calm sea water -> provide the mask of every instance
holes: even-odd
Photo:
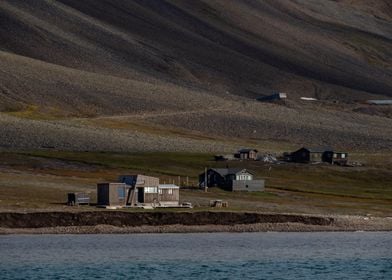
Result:
[[[191,234],[145,234],[123,235],[22,235],[0,236],[0,279],[212,279],[392,279],[392,233],[274,233],[213,233]]]

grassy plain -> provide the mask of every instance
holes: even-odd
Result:
[[[387,168],[390,164],[388,154],[376,155],[354,154],[350,157],[367,163],[363,167],[342,167],[326,165],[288,164],[269,164],[257,161],[251,162],[242,161],[214,162],[211,154],[183,153],[145,153],[69,152],[43,150],[38,151],[0,152],[0,211],[67,210],[71,211],[86,210],[86,207],[72,208],[65,206],[66,193],[72,191],[90,191],[93,201],[95,200],[95,183],[103,181],[115,181],[119,174],[141,173],[160,177],[161,182],[173,182],[182,186],[187,184],[196,188],[181,189],[181,201],[191,201],[195,206],[194,211],[207,210],[210,199],[221,199],[229,201],[229,211],[255,211],[289,213],[334,214],[352,214],[386,216],[392,215],[392,171]],[[266,179],[266,191],[261,193],[231,193],[212,187],[207,194],[197,189],[197,176],[206,167],[244,167],[254,172],[256,177]],[[90,211],[96,208],[87,207]]]

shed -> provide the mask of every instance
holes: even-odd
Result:
[[[348,161],[348,153],[346,152],[334,152],[333,155],[332,162],[330,163],[334,164],[341,165],[346,165]]]
[[[98,183],[97,186],[97,205],[100,206],[125,206],[128,194],[129,188],[125,183]]]
[[[291,161],[299,163],[315,163],[328,162],[332,163],[333,154],[333,150],[332,149],[327,147],[325,148],[310,148],[304,147],[292,153],[291,153],[290,157]]]
[[[367,100],[365,103],[373,105],[392,105],[392,100],[390,99],[388,100]]]
[[[180,187],[173,184],[160,184],[158,187],[158,194],[159,194],[158,198],[158,202],[160,206],[177,206],[179,205],[179,201],[180,193],[179,194]]]
[[[246,148],[247,149],[241,149],[237,152],[236,157],[240,159],[247,160],[257,160],[258,154],[258,150],[254,149],[250,149]]]
[[[258,101],[267,102],[271,102],[276,101],[283,100],[287,99],[287,94],[282,92],[277,92],[279,93],[270,94],[272,95],[262,96],[257,98]]]

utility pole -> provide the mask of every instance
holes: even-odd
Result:
[[[204,184],[205,182],[204,187],[204,191],[207,192],[208,190],[208,181],[207,170],[207,166],[205,169],[205,180]]]

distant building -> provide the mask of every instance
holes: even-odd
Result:
[[[253,174],[245,169],[231,168],[212,168],[207,170],[207,174],[203,173],[199,175],[199,186],[206,186],[205,178],[207,177],[207,187],[220,187],[227,190],[232,191],[264,191],[265,180],[253,180]]]
[[[281,93],[281,92],[279,93],[275,93],[271,95],[258,97],[257,100],[259,101],[266,102],[270,102],[283,100],[287,99],[287,94],[285,93]]]
[[[391,99],[389,100],[369,100],[365,101],[365,103],[373,105],[392,105],[392,101]]]
[[[344,152],[334,152],[332,148],[310,148],[304,147],[292,153],[285,153],[283,158],[287,161],[302,163],[318,163],[325,162],[333,164],[338,164],[343,165],[347,163],[348,157],[348,153]]]
[[[159,185],[159,178],[142,175],[126,175],[119,177],[119,183],[101,183],[97,184],[97,204],[100,206],[117,206],[122,207],[127,206],[131,207],[140,205],[163,206],[179,206],[179,187],[174,185]]]
[[[231,154],[227,154],[223,155],[215,155],[214,157],[215,161],[224,161],[233,160],[237,159],[235,157],[235,155]]]
[[[258,156],[258,150],[254,149],[240,149],[235,155],[235,157],[244,160],[257,160]]]
[[[346,165],[348,161],[348,153],[344,152],[334,152],[333,154],[332,161],[331,163],[333,164],[342,165]]]

